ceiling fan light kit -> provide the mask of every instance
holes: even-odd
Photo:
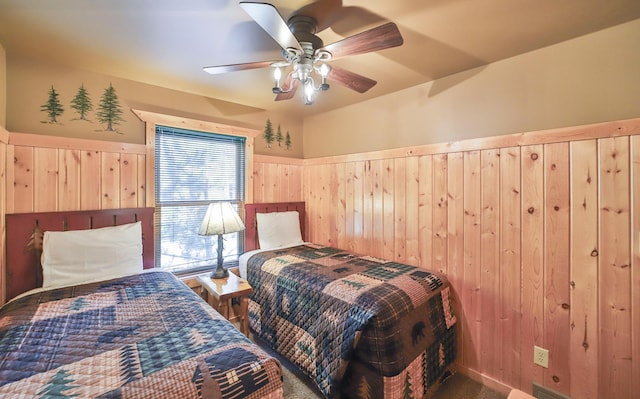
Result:
[[[365,92],[375,85],[376,81],[343,69],[329,66],[327,62],[340,57],[371,52],[402,45],[403,39],[396,25],[391,22],[346,38],[326,46],[316,34],[318,23],[313,17],[294,12],[286,23],[273,4],[241,1],[239,4],[259,26],[275,40],[282,49],[283,61],[263,61],[248,63],[204,67],[205,72],[213,74],[259,68],[270,66],[274,68],[273,74],[275,85],[271,91],[276,94],[275,101],[285,100],[293,97],[299,85],[303,86],[305,104],[309,105],[313,104],[315,94],[329,89],[328,78],[346,87],[361,93]],[[292,67],[282,83],[282,68]]]

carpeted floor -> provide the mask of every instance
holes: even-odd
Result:
[[[251,339],[259,346],[273,356],[279,359],[283,367],[284,387],[284,397],[287,399],[323,399],[322,395],[311,380],[288,361],[272,350],[263,342],[258,339],[254,339],[251,333]],[[459,373],[454,375],[444,382],[438,391],[433,395],[431,399],[505,399],[505,396]]]

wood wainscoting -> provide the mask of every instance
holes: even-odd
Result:
[[[310,241],[446,272],[455,288],[459,309],[459,364],[461,369],[474,376],[531,392],[533,381],[576,399],[599,398],[631,399],[640,389],[640,182],[640,135],[640,119],[438,145],[304,160],[303,185]],[[534,344],[550,350],[548,370],[533,364]]]

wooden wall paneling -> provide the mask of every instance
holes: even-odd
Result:
[[[448,154],[438,154],[433,156],[433,196],[434,202],[432,220],[433,224],[432,263],[432,268],[441,272],[446,272],[447,268],[446,262],[447,260],[447,207],[448,201],[447,182],[448,170],[447,172]]]
[[[81,210],[81,204],[80,200],[81,190],[80,178],[81,174],[81,151],[73,149],[59,149],[59,158],[58,169],[59,173],[58,180],[58,210],[63,211],[72,211]]]
[[[254,194],[253,202],[257,203],[266,202],[264,198],[264,163],[260,162],[255,162],[253,170],[253,196]]]
[[[276,202],[276,193],[277,189],[276,184],[276,180],[278,165],[270,163],[264,163],[262,167],[263,167],[263,186],[262,184],[263,196],[264,202]]]
[[[481,288],[481,236],[480,225],[481,203],[480,151],[470,151],[464,153],[463,185],[464,189],[464,226],[463,230],[464,250],[464,269],[463,284],[458,293],[464,312],[458,315],[460,333],[462,340],[458,359],[465,367],[474,370],[480,370],[479,359],[480,355],[482,323],[481,314],[482,305],[480,292]]]
[[[496,332],[502,344],[500,352],[502,373],[501,380],[512,386],[520,386],[521,345],[520,341],[521,329],[521,289],[520,285],[521,277],[521,190],[521,152],[519,147],[501,148],[500,155],[500,239],[501,243],[500,272],[500,327]]]
[[[406,263],[406,240],[407,236],[406,231],[407,198],[406,165],[406,158],[396,158],[393,160],[394,166],[394,175],[393,179],[394,185],[393,189],[394,203],[394,258],[391,260],[402,263]]]
[[[464,161],[464,154],[460,152],[449,154],[447,168],[447,276],[452,285],[454,298],[454,309],[457,314],[462,314],[461,303],[461,294],[464,289],[463,285],[464,271]],[[462,348],[463,340],[463,336],[460,332],[457,336],[457,347]],[[458,320],[462,320],[461,316]]]
[[[328,233],[329,245],[333,247],[338,247],[338,237],[339,221],[338,221],[340,212],[339,209],[339,200],[338,195],[340,183],[338,179],[338,167],[343,163],[335,163],[329,166],[329,172],[328,197],[330,209],[328,224]]]
[[[354,223],[353,221],[354,237],[354,251],[358,253],[363,253],[364,244],[363,241],[363,202],[364,188],[363,184],[364,166],[364,161],[357,161],[354,166],[353,183],[353,215]]]
[[[600,376],[599,387],[600,397],[615,399],[630,398],[634,395],[631,390],[632,379],[640,377],[631,375],[631,319],[630,224],[629,137],[622,137],[599,139],[600,177],[600,243],[599,248],[600,272],[599,287],[600,307]]]
[[[316,166],[312,168],[310,176],[310,186],[312,187],[311,194],[311,206],[308,208],[313,209],[312,215],[310,215],[310,225],[312,241],[318,243],[322,243],[320,234],[321,230],[322,207],[321,194],[321,188],[322,184],[320,174],[323,166]]]
[[[330,200],[330,185],[331,167],[325,167],[320,170],[319,179],[319,196],[320,210],[321,208],[318,230],[320,238],[320,244],[326,245],[330,245],[330,220],[333,216],[334,212]]]
[[[373,236],[373,222],[374,180],[371,161],[364,161],[363,182],[363,234],[362,238],[364,242],[361,247],[364,253],[370,254],[372,250]]]
[[[418,266],[421,264],[420,257],[419,232],[419,214],[420,208],[419,203],[420,199],[419,192],[420,188],[419,171],[419,158],[416,156],[406,158],[406,189],[405,206],[406,212],[405,216],[406,226],[405,238],[406,262],[412,265]]]
[[[373,232],[372,243],[370,247],[372,255],[381,258],[384,256],[384,208],[383,199],[384,201],[383,187],[384,165],[382,160],[371,161],[371,166],[373,181],[373,196],[372,200],[373,216],[372,220]]]
[[[119,193],[120,189],[120,154],[111,152],[102,152],[101,155],[101,205],[101,209],[116,209],[120,207],[120,197]]]
[[[499,219],[500,169],[500,150],[482,150],[481,156],[481,266],[482,272],[480,286],[480,292],[482,307],[481,317],[482,329],[480,340],[482,344],[481,355],[481,368],[484,373],[495,378],[501,375],[500,353],[501,343],[498,336],[500,310],[499,306],[500,284],[499,268],[500,254],[500,223]]]
[[[311,171],[314,167],[312,166],[302,168],[302,185],[303,197],[300,199],[305,202],[305,219],[306,232],[304,232],[305,236],[307,240],[311,240],[310,223],[311,225],[312,215],[315,211],[315,209],[311,209],[313,204],[311,201]]]
[[[395,257],[394,249],[395,241],[394,235],[395,231],[394,196],[394,164],[393,159],[385,159],[383,162],[383,177],[382,181],[383,185],[383,197],[382,201],[383,205],[383,253],[382,258],[389,260],[393,260]]]
[[[545,293],[544,345],[549,351],[549,368],[544,371],[544,385],[557,391],[568,395],[570,386],[569,351],[570,322],[569,307],[569,285],[570,281],[569,270],[569,217],[570,213],[569,170],[569,143],[555,143],[545,145],[545,255],[544,287]]]
[[[532,362],[534,345],[543,347],[544,311],[544,174],[544,149],[542,145],[532,145],[521,148],[521,158],[522,202],[521,214],[522,232],[522,248],[521,305],[522,312],[521,319],[521,384],[515,387],[530,392],[532,382],[542,384],[544,379],[543,374],[543,369]]]
[[[631,327],[632,346],[631,367],[631,376],[640,376],[640,136],[631,136],[631,171],[632,175],[631,182],[632,227],[631,234],[632,261],[631,274],[631,279],[632,301],[631,307],[633,323]],[[640,378],[632,378],[631,392],[640,392]]]
[[[345,183],[346,179],[346,167],[345,163],[338,163],[334,165],[336,169],[335,183],[336,187],[335,189],[333,201],[335,205],[336,215],[336,221],[335,232],[336,238],[334,244],[337,248],[346,248],[346,237],[345,233],[346,225],[346,204],[345,200],[346,196],[346,187]]]
[[[39,212],[43,212],[56,211],[58,198],[58,149],[44,148],[35,147],[34,150],[34,162],[32,167],[34,171],[34,211]]]
[[[147,202],[146,199],[147,195],[151,195],[153,198],[153,193],[148,193],[146,189],[146,159],[145,155],[137,154],[137,169],[138,173],[137,182],[137,202],[136,207],[145,207]]]
[[[9,213],[26,213],[35,211],[34,196],[34,181],[35,177],[34,164],[34,148],[27,146],[8,146],[13,149],[13,163],[9,162],[12,167],[10,177],[14,180],[8,184],[12,184],[12,189],[9,193],[13,196],[7,203],[11,205],[11,209],[6,211]]]
[[[138,184],[138,169],[137,154],[120,153],[120,169],[119,206],[123,208],[132,208],[137,206],[138,202],[137,196],[139,191],[137,190]]]
[[[435,269],[433,262],[433,220],[434,198],[434,186],[433,157],[430,155],[424,155],[419,157],[418,163],[419,171],[419,213],[418,217],[419,223],[419,236],[420,266],[427,269]]]
[[[81,195],[80,199],[81,205],[81,210],[94,210],[101,209],[102,201],[102,170],[101,153],[97,151],[81,151],[81,169],[80,173],[81,185]]]
[[[356,173],[355,170],[356,166],[355,162],[349,162],[345,164],[345,170],[346,184],[345,191],[346,195],[345,200],[345,212],[346,250],[355,251],[356,245],[356,238],[354,233],[355,225],[354,209],[355,203],[355,186],[354,181]]]
[[[598,225],[598,153],[596,140],[584,140],[570,143],[571,181],[570,272],[570,333],[569,366],[571,371],[570,392],[571,397],[577,399],[596,399],[598,391]]]

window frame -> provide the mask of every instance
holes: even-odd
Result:
[[[245,220],[244,209],[244,203],[253,203],[253,163],[254,155],[253,151],[255,139],[261,132],[257,130],[207,121],[198,120],[134,109],[132,110],[145,125],[145,144],[146,148],[145,159],[145,182],[146,190],[145,207],[156,207],[155,172],[155,157],[156,131],[157,125],[216,134],[245,137],[245,166],[244,187],[245,197],[239,206],[239,214],[243,221]],[[157,253],[157,247],[160,243],[157,231],[154,227],[154,246],[154,253]],[[154,260],[158,268],[158,260]]]

